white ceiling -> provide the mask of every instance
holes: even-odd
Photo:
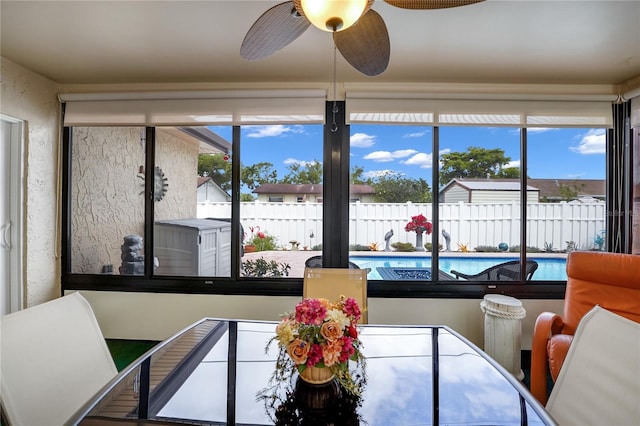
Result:
[[[1,0],[1,56],[61,84],[249,82],[329,82],[332,78],[332,39],[330,34],[311,27],[302,36],[279,52],[260,62],[247,62],[239,56],[240,43],[252,23],[276,1],[59,1]],[[354,70],[339,56],[337,80],[345,82],[472,83],[640,85],[640,0],[622,1],[510,1],[490,0],[474,5],[449,9],[420,11],[399,9],[378,0],[373,7],[385,20],[391,40],[391,56],[388,70],[376,77],[367,77]]]

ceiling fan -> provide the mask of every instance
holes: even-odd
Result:
[[[240,54],[244,59],[255,61],[263,59],[280,50],[295,40],[312,24],[323,30],[332,32],[335,45],[342,55],[352,66],[365,75],[376,76],[385,71],[389,63],[390,51],[390,41],[385,23],[380,14],[370,8],[375,0],[295,0],[281,3],[269,9],[256,20],[247,33],[241,45]],[[384,0],[387,4],[404,9],[438,9],[462,6],[478,3],[485,0]]]

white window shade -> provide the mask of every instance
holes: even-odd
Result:
[[[236,125],[290,123],[324,123],[326,90],[220,90],[222,91],[109,93],[97,94],[60,94],[60,100],[66,103],[64,121],[64,126],[175,126]]]
[[[640,128],[640,96],[637,96],[631,100],[631,127],[634,128]]]
[[[612,108],[612,101],[606,97],[602,100],[530,100],[508,99],[431,99],[427,97],[419,98],[419,94],[401,98],[407,94],[346,92],[347,122],[352,123],[380,123],[419,124],[443,126],[457,126],[472,125],[514,127],[587,127],[608,128],[613,127]]]

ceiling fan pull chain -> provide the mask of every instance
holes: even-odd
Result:
[[[333,121],[330,129],[333,133],[337,132],[338,128],[336,121],[336,116],[338,109],[336,98],[336,69],[337,51],[337,47],[334,43],[333,62],[333,107],[332,111],[333,115]]]
[[[337,103],[334,99],[333,110],[332,108],[333,116],[333,121],[330,130],[335,133],[336,131],[337,133],[338,127],[336,121],[336,113],[338,112],[338,108]]]

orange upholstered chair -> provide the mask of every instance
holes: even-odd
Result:
[[[567,260],[567,283],[564,304],[564,312],[562,316],[547,312],[540,314],[535,323],[532,342],[530,389],[532,393],[543,405],[547,402],[547,374],[549,370],[555,383],[579,322],[595,305],[599,305],[605,309],[632,320],[640,323],[640,256],[636,255],[601,252],[571,252]]]

